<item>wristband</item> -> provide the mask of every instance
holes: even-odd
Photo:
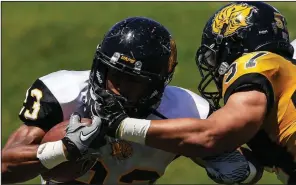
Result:
[[[121,123],[117,131],[117,134],[118,138],[129,141],[145,145],[145,141],[147,132],[150,126],[151,120],[138,119],[130,118],[125,118]]]
[[[45,167],[48,169],[51,169],[63,162],[68,161],[64,153],[63,146],[63,144],[61,140],[53,142],[48,142],[40,145],[38,148],[37,153],[37,157],[43,165]]]

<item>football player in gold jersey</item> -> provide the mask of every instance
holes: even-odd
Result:
[[[190,156],[204,157],[219,154],[237,148],[246,142],[261,164],[276,172],[284,183],[296,183],[296,62],[292,59],[293,53],[293,48],[289,42],[289,35],[285,18],[277,9],[265,3],[259,2],[234,2],[219,9],[210,19],[203,30],[201,46],[196,53],[196,62],[202,77],[198,88],[202,96],[208,100],[215,111],[205,120],[189,118],[160,120],[143,120],[130,118],[121,110],[119,102],[108,100],[104,109],[100,109],[100,114],[108,118],[109,133],[115,137],[132,141],[168,151]],[[208,86],[212,82],[216,83],[217,91]],[[220,109],[219,102],[223,96],[225,105]],[[111,97],[103,97],[107,99]]]
[[[199,85],[199,92],[211,102],[214,109],[219,109],[219,101],[222,94],[225,105],[217,114],[221,113],[228,114],[235,123],[236,116],[235,112],[239,118],[236,126],[242,128],[235,132],[243,134],[237,138],[238,139],[245,139],[244,134],[250,134],[251,138],[247,143],[252,150],[257,159],[269,170],[275,172],[284,183],[296,183],[295,179],[296,173],[296,61],[292,59],[293,55],[293,48],[289,43],[289,35],[286,21],[283,15],[273,7],[263,3],[234,3],[219,10],[211,19],[207,24],[204,30],[202,41],[202,45],[198,51],[196,57],[196,62],[203,78]],[[218,91],[213,93],[207,89],[209,80],[215,81]],[[229,127],[227,132],[234,131],[234,127]],[[223,115],[219,119],[224,119],[228,115]],[[230,111],[234,108],[238,109],[235,111]],[[234,104],[240,104],[238,107]]]

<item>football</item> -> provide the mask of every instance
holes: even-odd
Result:
[[[51,180],[59,182],[68,182],[72,181],[81,176],[89,170],[94,164],[96,160],[94,159],[92,160],[84,160],[72,162],[72,161],[65,162],[41,174],[42,178],[45,180]],[[66,132],[66,128],[70,120],[66,120],[56,125],[48,131],[41,141],[41,145],[43,143],[56,141],[60,140],[65,136]],[[82,122],[86,123],[91,124],[91,120],[86,118],[82,118],[81,121]]]

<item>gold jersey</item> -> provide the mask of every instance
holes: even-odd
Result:
[[[247,143],[255,155],[263,165],[273,170],[284,183],[296,183],[296,99],[296,62],[291,59],[287,59],[279,55],[269,52],[261,51],[247,54],[241,57],[231,64],[230,69],[224,77],[223,82],[223,93],[224,101],[226,102],[230,95],[238,91],[247,90],[258,90],[264,92],[267,97],[267,107],[268,111],[261,129],[251,141]]]

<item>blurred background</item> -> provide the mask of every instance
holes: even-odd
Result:
[[[179,62],[172,85],[177,85],[197,92],[196,86],[200,79],[194,60],[196,50],[199,45],[203,27],[208,19],[225,2],[101,2],[2,2],[2,148],[11,133],[23,123],[17,118],[25,97],[26,91],[37,78],[58,70],[86,70],[90,69],[94,52],[97,45],[101,40],[105,32],[115,23],[129,16],[145,16],[155,19],[167,27],[176,39]],[[164,177],[159,180],[157,184],[208,184],[213,183],[202,169],[185,158],[180,158],[169,166]],[[296,38],[296,2],[278,2],[272,4],[287,18],[291,40]],[[264,177],[259,184],[278,184],[279,182],[273,174],[265,173]],[[37,178],[25,183],[40,183],[39,178]]]

